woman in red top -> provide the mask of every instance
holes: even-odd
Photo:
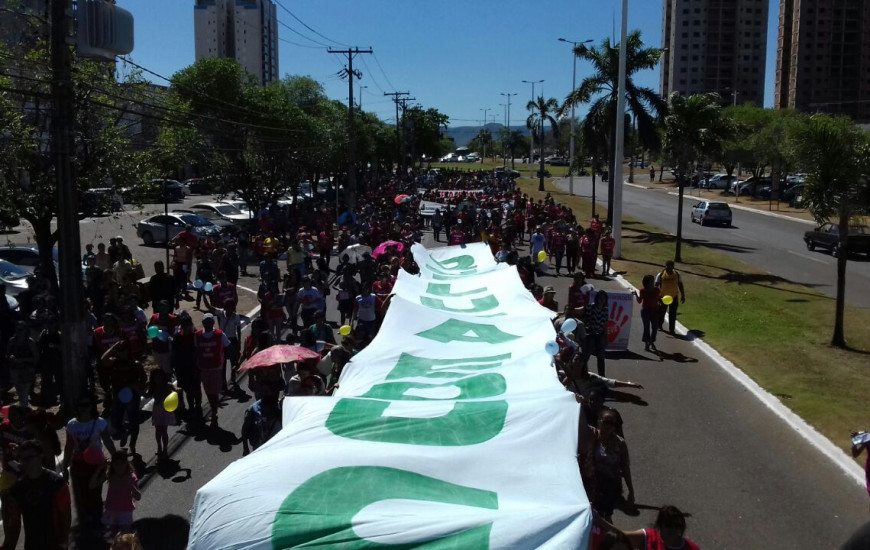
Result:
[[[597,241],[594,233],[591,228],[587,228],[580,242],[582,269],[586,277],[590,278],[594,276],[597,257],[596,251],[597,249]]]
[[[658,314],[660,298],[660,289],[654,285],[655,277],[648,274],[643,277],[640,293],[632,291],[641,305],[641,317],[643,325],[643,335],[642,340],[645,344],[645,351],[652,351],[657,352],[655,345],[655,341],[658,328]]]
[[[654,528],[625,532],[635,548],[645,550],[699,550],[699,546],[684,536],[686,528],[685,514],[672,505],[666,505],[661,507],[658,513]]]

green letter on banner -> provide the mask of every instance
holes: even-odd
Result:
[[[488,295],[480,298],[471,298],[471,308],[453,308],[446,306],[443,299],[439,298],[432,298],[424,296],[420,296],[420,303],[424,306],[434,309],[451,313],[480,313],[493,310],[498,308],[499,303],[496,297],[492,295]]]
[[[503,394],[506,390],[506,381],[502,375],[495,373],[485,373],[453,381],[437,384],[431,384],[412,382],[389,382],[376,385],[360,397],[377,399],[400,400],[478,399],[492,397]],[[419,390],[424,391],[438,389],[458,388],[459,394],[444,398],[434,397],[428,397],[424,395],[407,395],[410,390]]]
[[[272,527],[272,548],[277,549],[305,547],[340,548],[351,550],[373,549],[400,550],[422,547],[434,550],[486,549],[490,547],[491,522],[458,532],[449,532],[449,525],[444,525],[445,537],[434,540],[420,540],[397,544],[382,544],[360,538],[353,529],[353,518],[364,508],[377,502],[396,499],[422,501],[498,511],[498,497],[496,493],[455,484],[399,469],[369,466],[335,468],[316,475],[297,487],[281,504]],[[437,518],[429,518],[428,522],[438,524]]]
[[[426,293],[434,296],[451,297],[460,297],[488,292],[488,288],[486,287],[455,293],[451,292],[451,283],[428,283]]]
[[[491,356],[453,359],[445,359],[422,357],[413,355],[403,352],[392,371],[387,375],[387,380],[393,380],[416,377],[439,378],[457,378],[465,374],[469,374],[500,367],[503,363],[511,358],[510,353]]]
[[[498,344],[521,338],[519,336],[503,332],[494,325],[469,322],[456,319],[449,319],[442,324],[427,330],[417,333],[418,336],[443,343],[447,343],[455,341],[462,342]]]
[[[451,411],[442,416],[415,418],[392,416],[384,416],[392,402],[371,399],[355,398],[342,398],[336,403],[326,422],[326,427],[337,436],[366,441],[433,446],[462,446],[482,443],[498,435],[504,426],[508,405],[505,400],[495,401],[454,402]]]

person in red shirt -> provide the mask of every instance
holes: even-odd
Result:
[[[594,277],[595,271],[595,267],[597,256],[597,244],[595,234],[591,228],[587,228],[587,229],[580,241],[582,269],[586,277],[590,278]]]
[[[566,266],[569,275],[573,276],[579,264],[580,250],[580,238],[577,233],[577,229],[571,228],[566,236],[565,250]]]
[[[684,536],[686,528],[686,515],[673,505],[665,505],[660,508],[653,528],[625,532],[634,548],[644,550],[699,550],[699,546]]]
[[[592,231],[597,245],[597,240],[599,239],[602,232],[603,226],[598,213],[595,213],[590,221],[589,227]]]
[[[466,240],[464,232],[457,226],[452,229],[450,233],[449,244],[452,245],[461,245],[465,244]]]
[[[615,245],[615,240],[612,236],[611,230],[609,227],[604,230],[604,233],[600,240],[600,252],[602,256],[602,260],[603,264],[602,273],[604,277],[608,277],[610,273],[610,264]]]
[[[658,329],[658,318],[661,292],[659,288],[655,286],[655,276],[647,274],[643,277],[642,282],[643,286],[639,293],[632,291],[637,300],[641,305],[641,317],[643,325],[643,335],[642,340],[645,345],[645,351],[652,351],[656,352],[655,341]]]
[[[328,261],[331,255],[333,247],[333,238],[331,234],[325,231],[321,231],[318,236],[317,243],[319,254],[320,252],[320,257]]]
[[[550,254],[555,258],[556,277],[559,277],[562,264],[562,261],[565,255],[567,240],[565,233],[560,228],[555,228],[552,232],[549,241]]]

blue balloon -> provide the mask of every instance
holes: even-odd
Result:
[[[120,390],[118,394],[118,398],[121,403],[129,403],[133,397],[133,392],[129,387],[125,387]]]
[[[563,322],[561,327],[561,331],[565,333],[572,332],[577,328],[578,324],[576,320],[572,318],[568,318]]]
[[[193,285],[195,289],[201,289],[203,286],[203,282],[200,280],[198,279],[194,281]]]
[[[553,355],[557,354],[560,348],[558,343],[555,341],[548,341],[545,345],[544,349],[548,354]]]
[[[206,292],[211,292],[213,289],[213,284],[210,282],[208,282],[204,284],[203,289]]]

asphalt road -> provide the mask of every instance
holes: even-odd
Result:
[[[613,521],[625,530],[651,525],[657,506],[673,503],[690,514],[688,533],[703,549],[756,549],[837,548],[867,517],[867,494],[861,486],[830,464],[827,459],[700,352],[693,343],[662,334],[657,342],[661,355],[640,352],[640,322],[637,314],[632,321],[631,351],[608,359],[608,375],[642,383],[646,389],[630,391],[643,401],[610,403],[623,414],[639,511],[635,516],[617,512]],[[238,439],[243,413],[251,398],[246,393],[225,397],[220,413],[220,429],[189,432],[184,428],[170,428],[172,462],[158,470],[151,459],[154,449],[153,432],[147,420],[142,426],[139,448],[145,462],[143,497],[134,516],[147,548],[171,549],[184,547],[189,512],[196,490],[242,454]],[[162,257],[163,249],[142,247],[132,236],[131,222],[139,218],[124,216],[82,223],[82,242],[99,241],[121,233],[150,275],[151,262]],[[663,214],[675,206],[675,199],[659,193],[626,188],[626,204],[652,205],[649,222],[669,228]],[[735,211],[735,231],[685,225],[687,230],[700,232],[686,237],[713,240],[721,235],[749,231],[755,215]],[[546,278],[539,282],[556,287],[558,301],[565,302],[569,278]],[[759,244],[743,245],[754,250],[728,252],[749,259],[762,254]],[[611,291],[620,290],[614,281],[595,281],[596,286]],[[773,220],[783,224],[782,234],[798,233],[801,226]],[[328,300],[329,320],[336,321],[334,294]],[[254,302],[248,294],[240,311],[249,312]],[[423,244],[431,245],[431,236],[427,234]]]
[[[716,249],[789,281],[813,288],[833,298],[836,292],[836,259],[826,252],[808,251],[802,239],[804,232],[813,227],[805,222],[775,217],[733,208],[733,227],[701,226],[690,222],[691,207],[698,201],[698,189],[687,190],[684,205],[683,240]],[[626,184],[623,189],[624,214],[672,233],[676,234],[678,197],[670,194],[676,189],[641,189]],[[870,308],[870,295],[864,291],[870,284],[870,261],[862,256],[851,258],[847,265],[846,299],[849,304],[866,309]],[[574,181],[575,194],[591,198],[591,177],[577,177]],[[607,183],[596,180],[596,202],[600,205],[607,205]],[[702,191],[701,199],[715,199],[719,191]],[[564,177],[556,182],[560,189],[568,191],[568,180]],[[583,211],[578,217],[581,221],[587,219],[591,214]],[[641,175],[636,182],[643,186],[646,176]],[[606,207],[597,210],[606,216]]]

